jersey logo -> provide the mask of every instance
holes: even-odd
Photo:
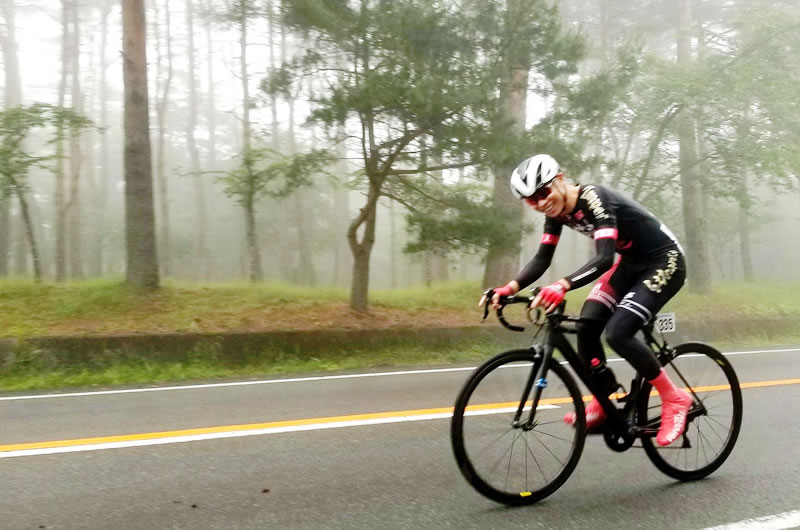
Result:
[[[643,282],[646,287],[650,290],[657,293],[661,293],[663,287],[667,285],[677,268],[677,264],[678,252],[674,250],[670,250],[667,254],[668,261],[666,269],[661,269],[657,270],[653,277]]]
[[[586,200],[588,206],[596,220],[606,219],[610,217],[605,210],[602,203],[593,186],[590,186],[585,188],[582,194],[582,198]]]
[[[631,248],[632,246],[632,241],[628,240],[618,240],[616,244],[616,249],[621,250],[626,250]]]

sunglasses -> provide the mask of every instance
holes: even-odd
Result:
[[[538,189],[531,195],[526,199],[536,202],[540,201],[547,198],[550,194],[552,190],[551,189],[551,185],[547,185]]]

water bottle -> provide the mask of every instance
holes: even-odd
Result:
[[[593,358],[590,363],[592,378],[597,384],[603,390],[607,396],[615,392],[619,386],[612,370],[606,366],[606,363],[597,358]]]

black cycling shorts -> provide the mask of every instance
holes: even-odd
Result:
[[[629,311],[641,318],[644,325],[679,291],[686,281],[686,271],[684,255],[677,249],[671,249],[644,262],[631,263],[626,259],[621,259],[597,281],[587,299],[601,303],[611,310],[622,310]]]

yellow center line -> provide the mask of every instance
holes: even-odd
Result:
[[[213,434],[284,428],[386,419],[406,418],[442,414],[452,414],[453,407],[421,409],[301,419],[249,424],[230,425],[190,429],[132,434],[73,439],[0,445],[0,453],[12,451],[58,448],[124,442]],[[800,379],[780,380],[742,383],[741,388],[745,389],[800,384]],[[505,402],[468,406],[467,411],[484,411],[518,406],[518,402]],[[540,400],[540,405],[555,405],[569,403],[572,398],[564,397]],[[695,387],[695,392],[713,392],[727,389],[729,385]],[[592,396],[582,396],[586,402]]]

